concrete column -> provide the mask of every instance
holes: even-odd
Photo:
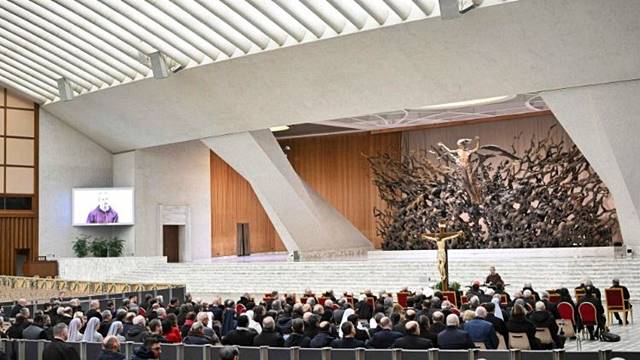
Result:
[[[330,256],[347,256],[362,255],[372,248],[371,242],[365,237],[336,210],[302,181],[290,164],[270,130],[260,130],[207,138],[202,141],[249,182],[280,237],[289,252],[298,251],[302,259],[322,258]]]
[[[620,82],[542,92],[542,97],[567,132],[598,174],[607,185],[614,198],[623,238],[625,244],[640,250],[640,162],[638,158],[640,154],[640,80]]]

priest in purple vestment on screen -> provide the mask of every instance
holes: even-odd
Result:
[[[89,213],[87,217],[86,223],[93,224],[99,224],[118,223],[118,215],[116,211],[111,207],[109,199],[109,194],[106,192],[102,192],[98,194],[98,206]]]

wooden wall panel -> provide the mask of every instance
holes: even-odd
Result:
[[[358,133],[352,134],[292,139],[280,141],[283,146],[287,145],[292,149],[287,152],[288,159],[299,175],[371,240],[378,249],[382,242],[376,235],[373,213],[374,206],[380,207],[384,205],[378,196],[377,190],[371,181],[371,175],[366,156],[387,152],[399,157],[401,150],[401,133],[380,134]],[[212,252],[213,256],[235,255],[236,233],[236,222],[248,222],[250,226],[252,252],[285,251],[284,247],[262,207],[248,183],[219,157],[212,153],[211,158],[212,224]]]
[[[212,256],[236,255],[236,223],[249,223],[250,239],[250,253],[278,251],[286,250],[274,229],[269,219],[248,182],[213,152],[211,152],[211,168],[212,226]]]
[[[340,212],[371,241],[376,248],[380,248],[381,240],[376,234],[376,223],[373,214],[374,207],[383,207],[384,203],[380,199],[376,188],[372,182],[371,171],[366,157],[377,154],[388,153],[399,157],[401,150],[401,133],[380,134],[362,133],[302,138],[280,141],[283,146],[289,146],[291,150],[287,152],[288,159],[301,178],[313,188]]]
[[[0,274],[6,274],[11,275],[15,274],[15,258],[16,250],[25,249],[29,249],[29,260],[36,260],[38,255],[37,217],[0,217]]]

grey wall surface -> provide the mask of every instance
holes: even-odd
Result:
[[[111,229],[95,227],[73,227],[71,207],[73,187],[112,187],[113,159],[112,154],[81,133],[73,129],[45,110],[40,110],[39,121],[39,251],[40,255],[62,257],[73,256],[72,243],[76,236],[83,234],[102,236],[111,235]]]

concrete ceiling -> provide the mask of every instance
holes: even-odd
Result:
[[[71,101],[53,103],[42,107],[110,150],[116,152],[286,124],[317,122],[471,99],[533,92],[640,78],[640,21],[640,1],[632,0],[609,1],[593,0],[527,0],[476,9],[456,19],[429,18],[219,62],[185,70],[163,80],[146,79],[79,96]]]

